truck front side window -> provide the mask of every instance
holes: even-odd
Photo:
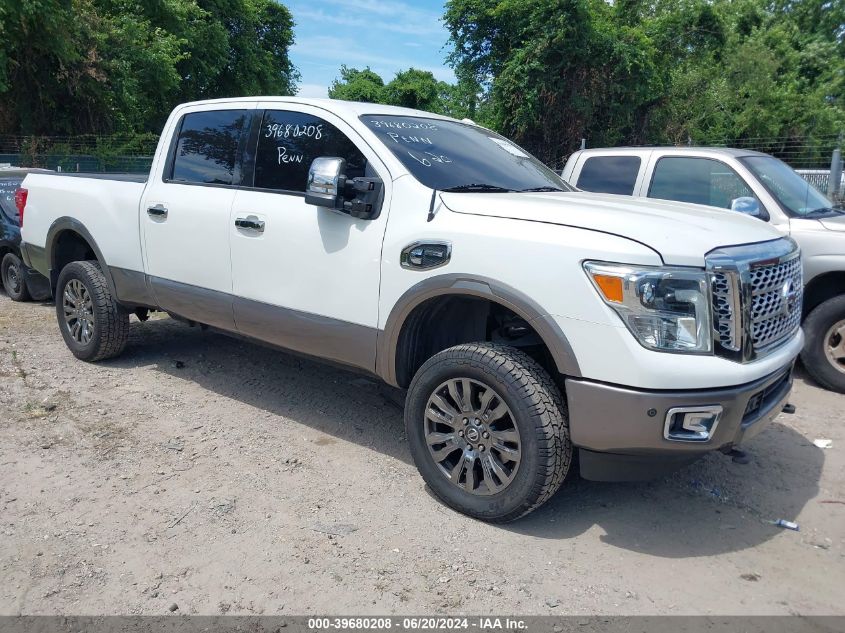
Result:
[[[264,113],[257,147],[254,184],[256,188],[300,193],[305,191],[309,168],[314,159],[320,157],[340,157],[346,160],[346,177],[351,178],[364,176],[367,164],[366,158],[349,138],[334,125],[316,116],[300,112],[277,110],[269,110]]]
[[[653,198],[692,203],[731,209],[733,201],[739,198],[756,198],[751,190],[732,168],[721,161],[705,158],[683,157],[669,157],[658,159],[647,196]]]

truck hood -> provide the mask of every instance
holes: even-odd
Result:
[[[760,220],[734,212],[698,205],[650,199],[646,200],[615,195],[580,192],[532,193],[441,193],[441,199],[446,207],[453,212],[515,219],[574,227],[608,233],[639,242],[658,252],[666,264],[703,267],[705,254],[718,247],[768,241],[783,237],[779,231]]]
[[[838,231],[845,231],[845,215],[841,215],[832,217],[824,218],[819,220],[823,227],[829,230]]]

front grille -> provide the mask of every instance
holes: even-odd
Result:
[[[798,257],[787,261],[772,265],[766,265],[751,269],[752,303],[751,309],[752,329],[752,340],[755,349],[761,349],[772,345],[793,334],[799,327],[802,313],[803,279],[801,262]]]
[[[716,340],[725,348],[735,351],[739,350],[738,339],[735,323],[735,316],[733,288],[730,278],[727,273],[714,273],[711,284],[713,301],[713,320]]]
[[[747,246],[718,249],[707,256],[707,267],[711,274],[711,286],[713,317],[713,330],[717,353],[736,360],[748,361],[767,353],[791,337],[800,326],[803,289],[802,269],[797,245],[789,238]]]

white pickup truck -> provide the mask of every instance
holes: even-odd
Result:
[[[599,480],[639,479],[667,472],[712,450],[730,451],[781,413],[791,388],[793,363],[804,342],[800,328],[802,289],[799,251],[794,241],[755,219],[681,203],[635,200],[577,192],[518,146],[482,127],[419,111],[362,103],[270,97],[208,101],[177,106],[166,124],[148,178],[31,174],[24,180],[20,200],[25,262],[50,278],[60,329],[71,352],[90,362],[119,355],[125,346],[132,312],[143,321],[150,310],[343,364],[407,390],[405,420],[411,453],[426,483],[447,505],[472,516],[498,522],[516,519],[545,502],[563,482],[577,447],[582,476]]]
[[[802,252],[804,293],[802,325],[806,340],[801,356],[804,367],[817,382],[829,389],[845,393],[845,210],[839,208],[783,162],[771,156],[750,150],[693,146],[689,147],[644,147],[587,149],[574,153],[567,161],[562,177],[582,190],[655,199],[680,201],[719,207],[752,216],[768,223],[797,242]]]

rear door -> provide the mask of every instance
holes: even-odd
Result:
[[[230,330],[234,330],[229,220],[234,197],[241,180],[242,154],[249,128],[253,104],[236,103],[231,105],[221,104],[212,110],[188,109],[177,122],[168,156],[159,177],[151,177],[141,203],[140,221],[143,235],[146,270],[159,307],[183,317]]]
[[[321,108],[299,104],[267,103],[256,142],[253,181],[245,184],[236,194],[228,224],[230,236],[236,323],[240,332],[293,350],[373,370],[377,328],[381,252],[390,202],[392,184],[389,173],[374,151],[344,120]],[[321,155],[346,159],[347,177],[376,176],[383,180],[385,196],[380,216],[373,220],[358,219],[341,212],[305,204],[304,195],[310,164]]]

